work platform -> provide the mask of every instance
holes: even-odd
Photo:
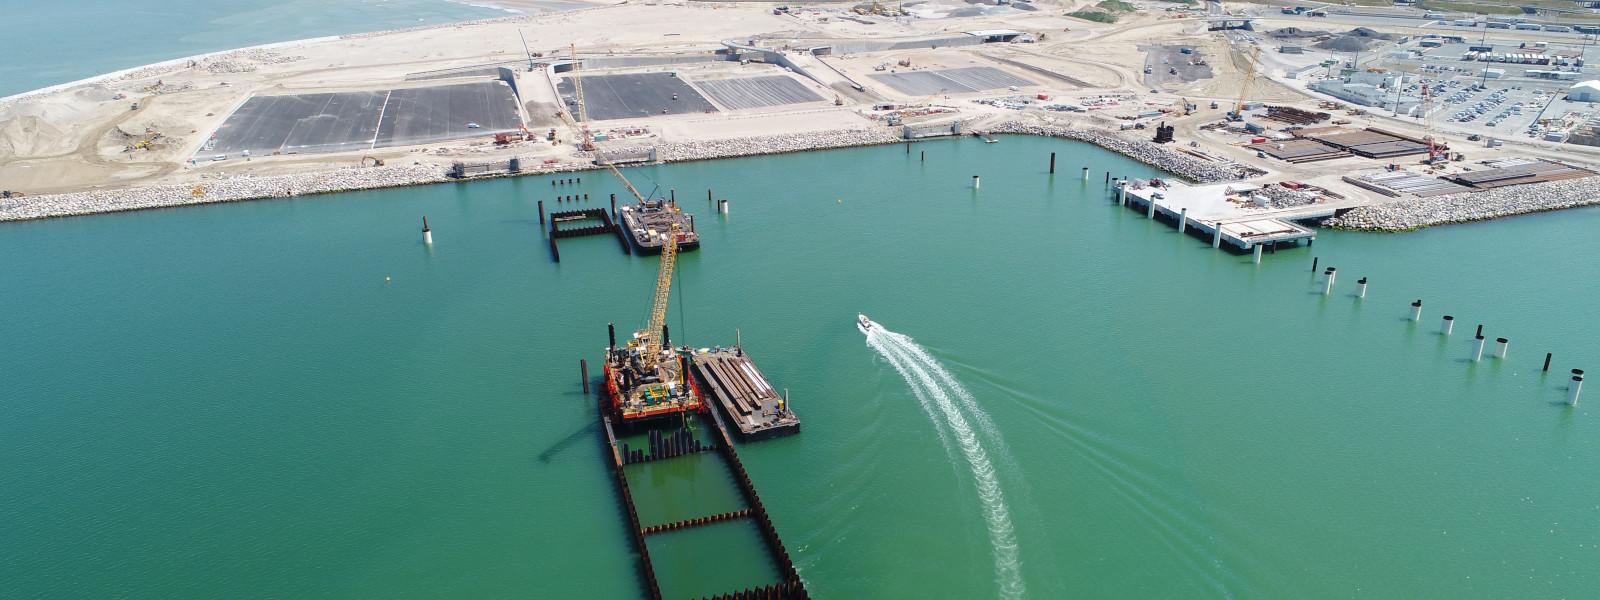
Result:
[[[1310,205],[1276,209],[1241,205],[1241,199],[1248,201],[1256,196],[1261,186],[1240,183],[1197,186],[1167,183],[1159,187],[1133,182],[1119,182],[1111,188],[1111,199],[1150,217],[1171,221],[1183,232],[1195,231],[1210,241],[1215,249],[1225,244],[1243,252],[1255,251],[1258,259],[1263,248],[1273,250],[1282,245],[1309,244],[1315,240],[1315,230],[1295,222],[1331,217],[1341,210],[1355,207],[1362,203],[1346,199],[1324,200]]]
[[[797,433],[801,422],[788,405],[786,394],[781,397],[742,349],[716,349],[696,351],[691,359],[695,371],[705,384],[704,388],[715,399],[714,403],[738,429],[743,439],[751,441]]]
[[[617,219],[635,248],[638,255],[660,254],[667,234],[677,225],[677,250],[681,252],[693,250],[700,246],[693,215],[682,212],[675,203],[665,200],[653,200],[619,208]]]

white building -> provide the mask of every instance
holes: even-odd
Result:
[[[1569,90],[1567,98],[1569,101],[1580,102],[1600,102],[1600,80],[1591,80],[1575,84]]]

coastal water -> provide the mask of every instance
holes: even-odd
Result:
[[[630,169],[641,188],[674,187],[705,242],[682,259],[670,311],[673,338],[702,346],[742,343],[805,422],[800,435],[742,446],[739,451],[803,577],[816,597],[1055,597],[1444,598],[1585,597],[1600,587],[1600,386],[1577,408],[1564,405],[1567,369],[1600,367],[1594,231],[1600,210],[1586,209],[1392,235],[1322,232],[1315,246],[1268,254],[1259,266],[1104,201],[1103,174],[1148,175],[1148,168],[1078,143],[1009,136],[992,145],[968,139],[834,151]],[[600,360],[608,320],[626,332],[645,322],[657,260],[623,256],[614,238],[565,239],[556,265],[538,228],[534,201],[587,191],[595,208],[621,188],[602,173],[586,173],[580,186],[555,187],[538,177],[8,224],[0,228],[3,390],[0,403],[0,597],[254,598],[259,597],[639,597],[630,546],[602,455],[592,401],[578,389],[577,359]],[[750,539],[737,522],[661,542],[718,549],[699,560],[661,559],[668,580],[726,577],[719,565],[757,566],[755,545],[695,538]],[[1468,361],[1474,324],[1512,343],[1507,360]],[[906,340],[878,347],[854,325],[863,312]],[[1312,255],[1341,274],[1331,297],[1310,270]],[[421,246],[418,220],[426,213],[438,243]],[[708,187],[732,209],[719,217],[702,197]],[[708,513],[738,500],[706,489]],[[1436,334],[1441,314],[1458,317],[1453,337]],[[1062,175],[1043,174],[1049,151],[1059,152]],[[1425,300],[1421,323],[1406,320],[1415,298]],[[1372,282],[1366,299],[1351,297],[1361,276]],[[960,444],[971,433],[983,459]]]
[[[167,0],[156,2],[133,2],[113,0],[76,0],[69,2],[28,2],[24,0],[0,0],[0,20],[6,23],[5,57],[0,62],[0,97],[157,62],[240,47],[309,38],[434,24],[509,15],[505,10],[444,0]]]

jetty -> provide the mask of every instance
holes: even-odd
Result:
[[[1276,192],[1260,185],[1236,183],[1194,186],[1165,182],[1154,184],[1147,182],[1119,181],[1110,187],[1111,201],[1127,207],[1151,219],[1172,223],[1178,231],[1206,239],[1215,248],[1226,246],[1240,252],[1253,252],[1258,263],[1263,251],[1274,251],[1279,247],[1313,243],[1317,235],[1314,229],[1297,222],[1325,219],[1362,204],[1343,197],[1323,196],[1311,203],[1298,206],[1278,207],[1269,195]]]

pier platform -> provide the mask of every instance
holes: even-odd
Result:
[[[1261,186],[1240,183],[1193,186],[1167,182],[1158,187],[1132,182],[1126,186],[1126,191],[1115,185],[1111,189],[1111,199],[1152,218],[1171,222],[1187,233],[1202,235],[1217,249],[1225,245],[1242,252],[1253,251],[1260,247],[1275,248],[1282,245],[1309,244],[1315,240],[1316,230],[1296,222],[1330,217],[1343,210],[1362,205],[1360,200],[1325,198],[1309,205],[1281,208],[1259,207],[1252,201]]]
[[[777,392],[742,349],[717,349],[696,351],[692,358],[694,370],[705,384],[704,388],[714,399],[714,403],[739,431],[742,438],[750,442],[799,432],[800,421],[788,405],[787,399]]]

